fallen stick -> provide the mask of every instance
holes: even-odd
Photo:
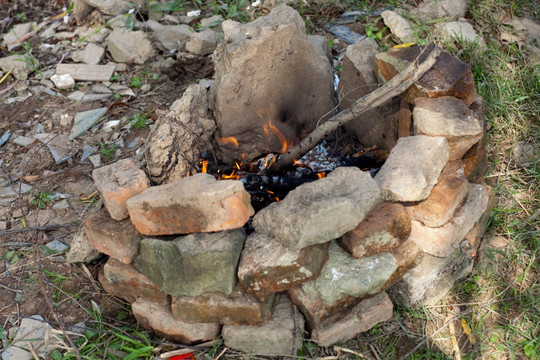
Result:
[[[423,63],[418,64],[421,57],[428,47],[426,47],[415,60],[407,67],[378,89],[357,100],[348,108],[335,115],[327,121],[320,125],[291,149],[280,156],[278,160],[271,166],[262,172],[274,171],[277,172],[293,164],[295,160],[299,159],[319,143],[326,136],[363,113],[382,104],[405,91],[425,74],[437,61],[440,51],[436,46]]]

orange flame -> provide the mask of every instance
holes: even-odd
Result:
[[[228,136],[230,137],[223,137],[219,138],[219,141],[223,144],[231,144],[235,147],[239,147],[238,142],[236,138],[232,136]]]
[[[207,173],[207,169],[208,161],[206,160],[202,160],[202,167],[201,172],[203,173]]]
[[[322,173],[318,173],[316,174],[318,179],[325,178],[326,176],[326,172],[320,172]]]
[[[284,135],[280,132],[276,126],[272,124],[271,120],[270,119],[267,124],[263,125],[263,129],[266,135],[270,137],[270,133],[272,133],[276,136],[277,136],[282,146],[279,152],[281,154],[287,152],[291,147],[292,149],[293,145],[292,141],[288,141]],[[261,116],[260,114],[257,115]]]
[[[224,174],[220,175],[218,180],[227,180],[229,179],[236,180],[240,179],[240,175],[236,174],[236,170],[233,170],[231,174],[227,175],[228,174]]]

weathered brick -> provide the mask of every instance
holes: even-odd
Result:
[[[178,320],[191,323],[215,323],[237,325],[261,325],[269,319],[272,313],[272,306],[274,302],[274,294],[268,294],[262,299],[257,299],[251,295],[245,293],[237,287],[232,293],[228,295],[219,292],[205,293],[195,297],[189,296],[173,296],[171,305],[173,317]]]
[[[417,203],[406,207],[406,209],[412,220],[419,221],[425,225],[433,228],[441,226],[448,222],[453,216],[455,211],[465,198],[469,189],[470,185],[464,177],[458,176],[445,175],[440,177],[437,183],[426,200]]]
[[[252,233],[246,240],[239,264],[238,273],[239,282],[246,291],[256,294],[264,294],[283,291],[291,287],[313,279],[317,277],[328,258],[328,243],[309,246],[299,250],[292,250],[269,236],[258,233]]]
[[[104,208],[101,211],[87,218],[84,224],[85,232],[91,245],[99,251],[116,259],[126,264],[132,263],[137,254],[141,236],[136,230],[132,223],[127,219],[120,221],[112,220]]]
[[[476,91],[474,85],[474,81],[470,67],[453,56],[447,53],[442,52],[434,66],[412,86],[406,91],[401,96],[410,103],[414,103],[415,99],[419,97],[427,97],[434,98],[444,96],[453,96],[463,100],[467,106],[473,103],[476,99]],[[401,49],[391,49],[386,52],[377,54],[374,61],[375,65],[375,72],[380,80],[384,82],[388,81],[414,61],[425,47],[423,46],[414,46]],[[420,62],[424,62],[431,50],[427,49],[420,58]],[[434,45],[429,45],[430,49]]]
[[[221,327],[219,324],[205,324],[201,323],[197,324],[183,322],[173,318],[171,311],[168,305],[164,305],[141,299],[137,299],[132,305],[132,310],[136,318],[139,322],[141,326],[156,333],[157,335],[182,344],[191,345],[197,343],[215,340],[219,336]]]
[[[393,305],[388,295],[384,291],[370,298],[365,299],[361,301],[351,309],[349,313],[343,318],[335,322],[319,328],[312,329],[311,336],[311,340],[315,342],[320,346],[330,346],[338,342],[343,342],[352,339],[358,334],[367,331],[377,324],[391,319],[393,314]]]
[[[481,121],[472,110],[471,110],[459,99],[449,96],[434,98],[417,98],[415,102],[415,106],[413,110],[413,127],[415,135],[442,136],[446,137],[450,146],[449,161],[460,159],[475,144],[479,141],[483,134]]]
[[[132,197],[146,190],[149,186],[149,181],[145,173],[137,167],[137,165],[130,159],[122,159],[112,164],[96,169],[91,173],[96,187],[100,193],[104,204],[113,219],[118,220],[122,220],[128,217],[128,211],[126,205],[126,201]]]
[[[301,315],[294,310],[292,302],[284,295],[280,295],[276,300],[277,303],[271,318],[267,323],[261,326],[233,325],[224,325],[223,330],[223,337],[225,346],[250,354],[267,355],[271,356],[282,355],[291,355],[294,347],[296,334],[301,334],[304,329],[304,321]]]
[[[196,232],[212,232],[240,228],[247,222],[254,211],[250,203],[250,196],[245,190],[241,181],[227,180],[217,181],[212,175],[200,173],[168,184],[152,187],[127,201],[128,210],[131,220],[139,232],[146,235],[186,234]]]
[[[437,257],[447,257],[464,238],[467,233],[485,212],[488,206],[489,196],[488,187],[484,185],[477,185],[475,184],[470,187],[464,204],[457,210],[452,218],[444,225],[436,228],[428,227],[417,221],[412,220],[412,231],[410,237],[423,251]]]
[[[402,243],[409,237],[411,230],[411,221],[403,205],[396,203],[384,202],[376,206],[368,213],[363,221],[353,230],[343,235],[339,242],[343,248],[356,258],[360,258],[364,256],[372,256],[392,249],[398,246]]]
[[[99,275],[99,280],[104,289],[107,293],[125,300],[132,304],[138,298],[143,298],[150,301],[162,304],[167,304],[167,294],[163,292],[144,275],[135,270],[133,265],[126,265],[110,257]]]

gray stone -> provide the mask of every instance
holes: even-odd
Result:
[[[24,183],[19,183],[21,184],[16,184],[13,186],[9,186],[9,185],[1,189],[0,190],[0,198],[8,198],[17,197],[17,196],[26,194],[32,190],[33,188],[32,186]]]
[[[98,65],[76,64],[58,64],[56,68],[56,74],[60,75],[65,74],[70,74],[75,80],[90,81],[108,81],[111,77],[115,70],[115,66],[111,64],[105,65]]]
[[[328,258],[328,244],[320,244],[306,247],[300,250],[291,250],[279,242],[265,235],[254,232],[246,240],[238,269],[238,278],[240,283],[246,291],[261,294],[283,291],[291,287],[313,279],[317,277]]]
[[[299,186],[287,195],[284,200],[270,205],[257,213],[253,219],[253,225],[256,231],[271,236],[293,250],[297,250],[307,246],[326,242],[337,238],[356,227],[364,218],[366,214],[375,205],[381,201],[379,190],[376,183],[367,172],[363,172],[357,168],[341,167],[335,170],[325,178]]]
[[[36,26],[36,23],[25,23],[21,24],[16,25],[3,35],[4,42],[7,47],[8,53],[20,46],[21,42],[18,40],[23,38],[23,36],[32,31],[32,28]]]
[[[370,298],[364,299],[354,306],[344,318],[337,321],[324,327],[312,329],[311,336],[311,340],[315,342],[320,346],[327,347],[339,342],[344,342],[350,340],[360,333],[367,331],[377,324],[392,319],[393,310],[393,305],[388,295],[384,291]]]
[[[215,130],[216,126],[208,109],[207,92],[203,86],[193,84],[188,87],[181,98],[173,103],[167,116],[160,118],[149,135],[146,148],[146,156],[148,173],[151,179],[158,184],[172,182],[194,174],[199,171],[192,164],[198,164],[202,156],[202,152],[209,146],[211,137]]]
[[[108,44],[107,48],[114,60],[121,63],[132,62],[136,64],[143,64],[151,57],[155,55],[155,52],[150,41],[147,37],[145,32],[141,31],[131,31],[121,28],[117,28],[112,31],[108,38]]]
[[[533,164],[535,160],[538,161],[540,154],[540,149],[533,144],[522,141],[518,141],[512,148],[512,157],[516,165],[520,167],[527,167]]]
[[[449,160],[451,161],[461,159],[473,145],[479,141],[483,134],[482,124],[479,118],[460,100],[454,97],[448,96],[434,98],[418,98],[415,102],[415,106],[413,110],[413,130],[415,135],[442,136],[446,138],[450,147]]]
[[[66,255],[66,262],[70,263],[83,262],[90,262],[95,260],[101,256],[101,253],[96,250],[90,243],[87,237],[83,228],[81,227],[74,235],[70,245],[70,249]]]
[[[449,150],[448,141],[443,137],[431,137],[420,135],[400,138],[383,166],[376,176],[375,179],[379,186],[384,200],[393,201],[420,201],[427,198],[449,158]]]
[[[424,2],[422,7],[420,7],[411,11],[414,14],[418,14],[422,18],[426,20],[434,20],[444,18],[448,19],[455,20],[459,18],[464,17],[467,9],[467,0],[429,0]]]
[[[93,43],[89,43],[84,50],[80,51],[75,51],[72,56],[73,61],[78,62],[82,62],[86,64],[92,65],[96,65],[100,62],[103,57],[105,53],[105,49],[104,48]]]
[[[467,43],[471,44],[475,44],[477,48],[483,50],[487,49],[487,47],[483,37],[477,34],[472,25],[466,22],[455,21],[446,23],[442,27],[442,36],[448,41],[455,41]]]
[[[327,58],[307,40],[304,22],[298,13],[288,6],[280,5],[272,10],[269,15],[260,17],[251,23],[239,24],[229,19],[222,24],[226,41],[219,45],[213,55],[215,66],[215,81],[210,90],[210,107],[215,114],[218,130],[220,158],[224,161],[233,165],[235,160],[245,158],[246,162],[264,153],[284,151],[284,146],[282,140],[286,140],[290,146],[315,128],[322,118],[328,118],[334,105],[333,90],[333,74]]]
[[[486,185],[471,184],[465,202],[462,207],[458,209],[450,221],[442,226],[435,228],[430,228],[417,221],[412,221],[412,228],[410,238],[425,252],[433,256],[442,257],[447,257],[460,243],[486,210],[489,204],[489,193]]]
[[[81,135],[98,123],[107,112],[107,107],[100,108],[94,109],[91,110],[80,112],[75,115],[74,122],[72,129],[69,135],[69,140],[73,140]]]
[[[71,88],[75,85],[75,81],[70,74],[61,74],[63,75],[54,74],[50,79],[52,80],[54,84],[57,89],[67,89]]]
[[[67,161],[69,159],[78,151],[78,148],[74,147],[72,143],[68,137],[63,134],[58,134],[43,133],[34,135],[34,138],[38,139],[42,143],[46,145],[49,151],[55,160],[56,164],[60,164]]]
[[[55,239],[55,240],[52,241],[44,245],[47,247],[47,248],[55,252],[59,253],[64,251],[68,249],[68,246],[60,241]]]
[[[30,350],[30,345],[35,352],[35,353],[45,358],[54,348],[54,338],[51,333],[52,327],[39,315],[34,315],[27,318],[23,318],[20,323],[17,333],[11,342],[12,346],[18,347],[26,350]]]
[[[165,48],[169,50],[182,48],[184,43],[187,41],[192,34],[193,30],[187,25],[182,24],[180,25],[164,25],[152,20],[148,20],[145,24],[153,31],[157,39]]]
[[[31,145],[35,140],[34,138],[26,137],[21,135],[12,139],[12,142],[17,145],[24,147]]]
[[[201,26],[204,27],[215,27],[221,25],[221,24],[224,20],[222,16],[220,15],[215,15],[210,17],[201,19],[200,22]]]
[[[13,55],[1,58],[0,59],[0,69],[7,73],[7,72],[12,71],[12,75],[18,80],[26,80],[29,74],[33,72],[35,68],[39,67],[39,63],[37,59],[33,58],[31,59],[26,55]],[[34,62],[32,67],[32,61]]]
[[[17,346],[9,346],[1,353],[2,359],[3,360],[32,360],[35,358],[34,357],[31,352],[23,349]]]
[[[272,317],[265,325],[259,326],[250,326],[242,325],[238,326],[230,325],[224,325],[222,334],[225,346],[251,354],[274,356],[281,355],[291,355],[294,347],[296,334],[303,332],[304,326],[304,322],[300,314],[296,314],[291,301],[284,295],[280,295]]]
[[[217,33],[211,29],[207,29],[200,32],[192,32],[190,37],[185,46],[186,50],[194,54],[204,56],[212,53],[216,49],[217,45]]]
[[[111,94],[87,94],[83,92],[79,91],[75,91],[67,96],[68,99],[73,101],[84,102],[95,101],[105,99],[111,96]]]
[[[197,296],[206,292],[216,291],[228,294],[233,291],[236,281],[236,269],[246,234],[241,230],[232,230],[208,234],[193,234],[177,238],[173,241],[166,241],[155,239],[143,239],[140,244],[139,255],[134,262],[138,271],[145,275],[163,291],[172,295],[178,295]]]
[[[402,43],[407,43],[412,42],[416,39],[410,22],[396,12],[389,10],[384,10],[381,14],[385,24],[389,27],[391,31]]]
[[[109,15],[120,15],[125,14],[131,9],[137,7],[137,2],[141,1],[135,1],[113,0],[83,0],[90,6],[98,9],[101,13]]]
[[[333,61],[332,52],[328,43],[325,37],[321,35],[308,35],[307,37],[308,41],[318,49],[320,53],[327,57],[329,62],[332,64]]]

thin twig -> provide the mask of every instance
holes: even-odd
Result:
[[[415,60],[406,68],[381,87],[354,102],[349,108],[340,112],[318,127],[291,149],[282,155],[271,168],[267,169],[262,172],[275,171],[279,171],[292,164],[295,160],[300,158],[319,143],[323,138],[348,122],[356,118],[361,114],[384,103],[394,97],[404,92],[424,75],[437,62],[440,50],[435,46],[425,61],[419,64],[420,58],[428,47],[426,47]]]
[[[17,233],[31,231],[43,231],[69,227],[76,226],[78,226],[78,224],[65,223],[66,224],[58,224],[42,226],[36,226],[17,229],[12,229],[0,231],[0,236]]]

